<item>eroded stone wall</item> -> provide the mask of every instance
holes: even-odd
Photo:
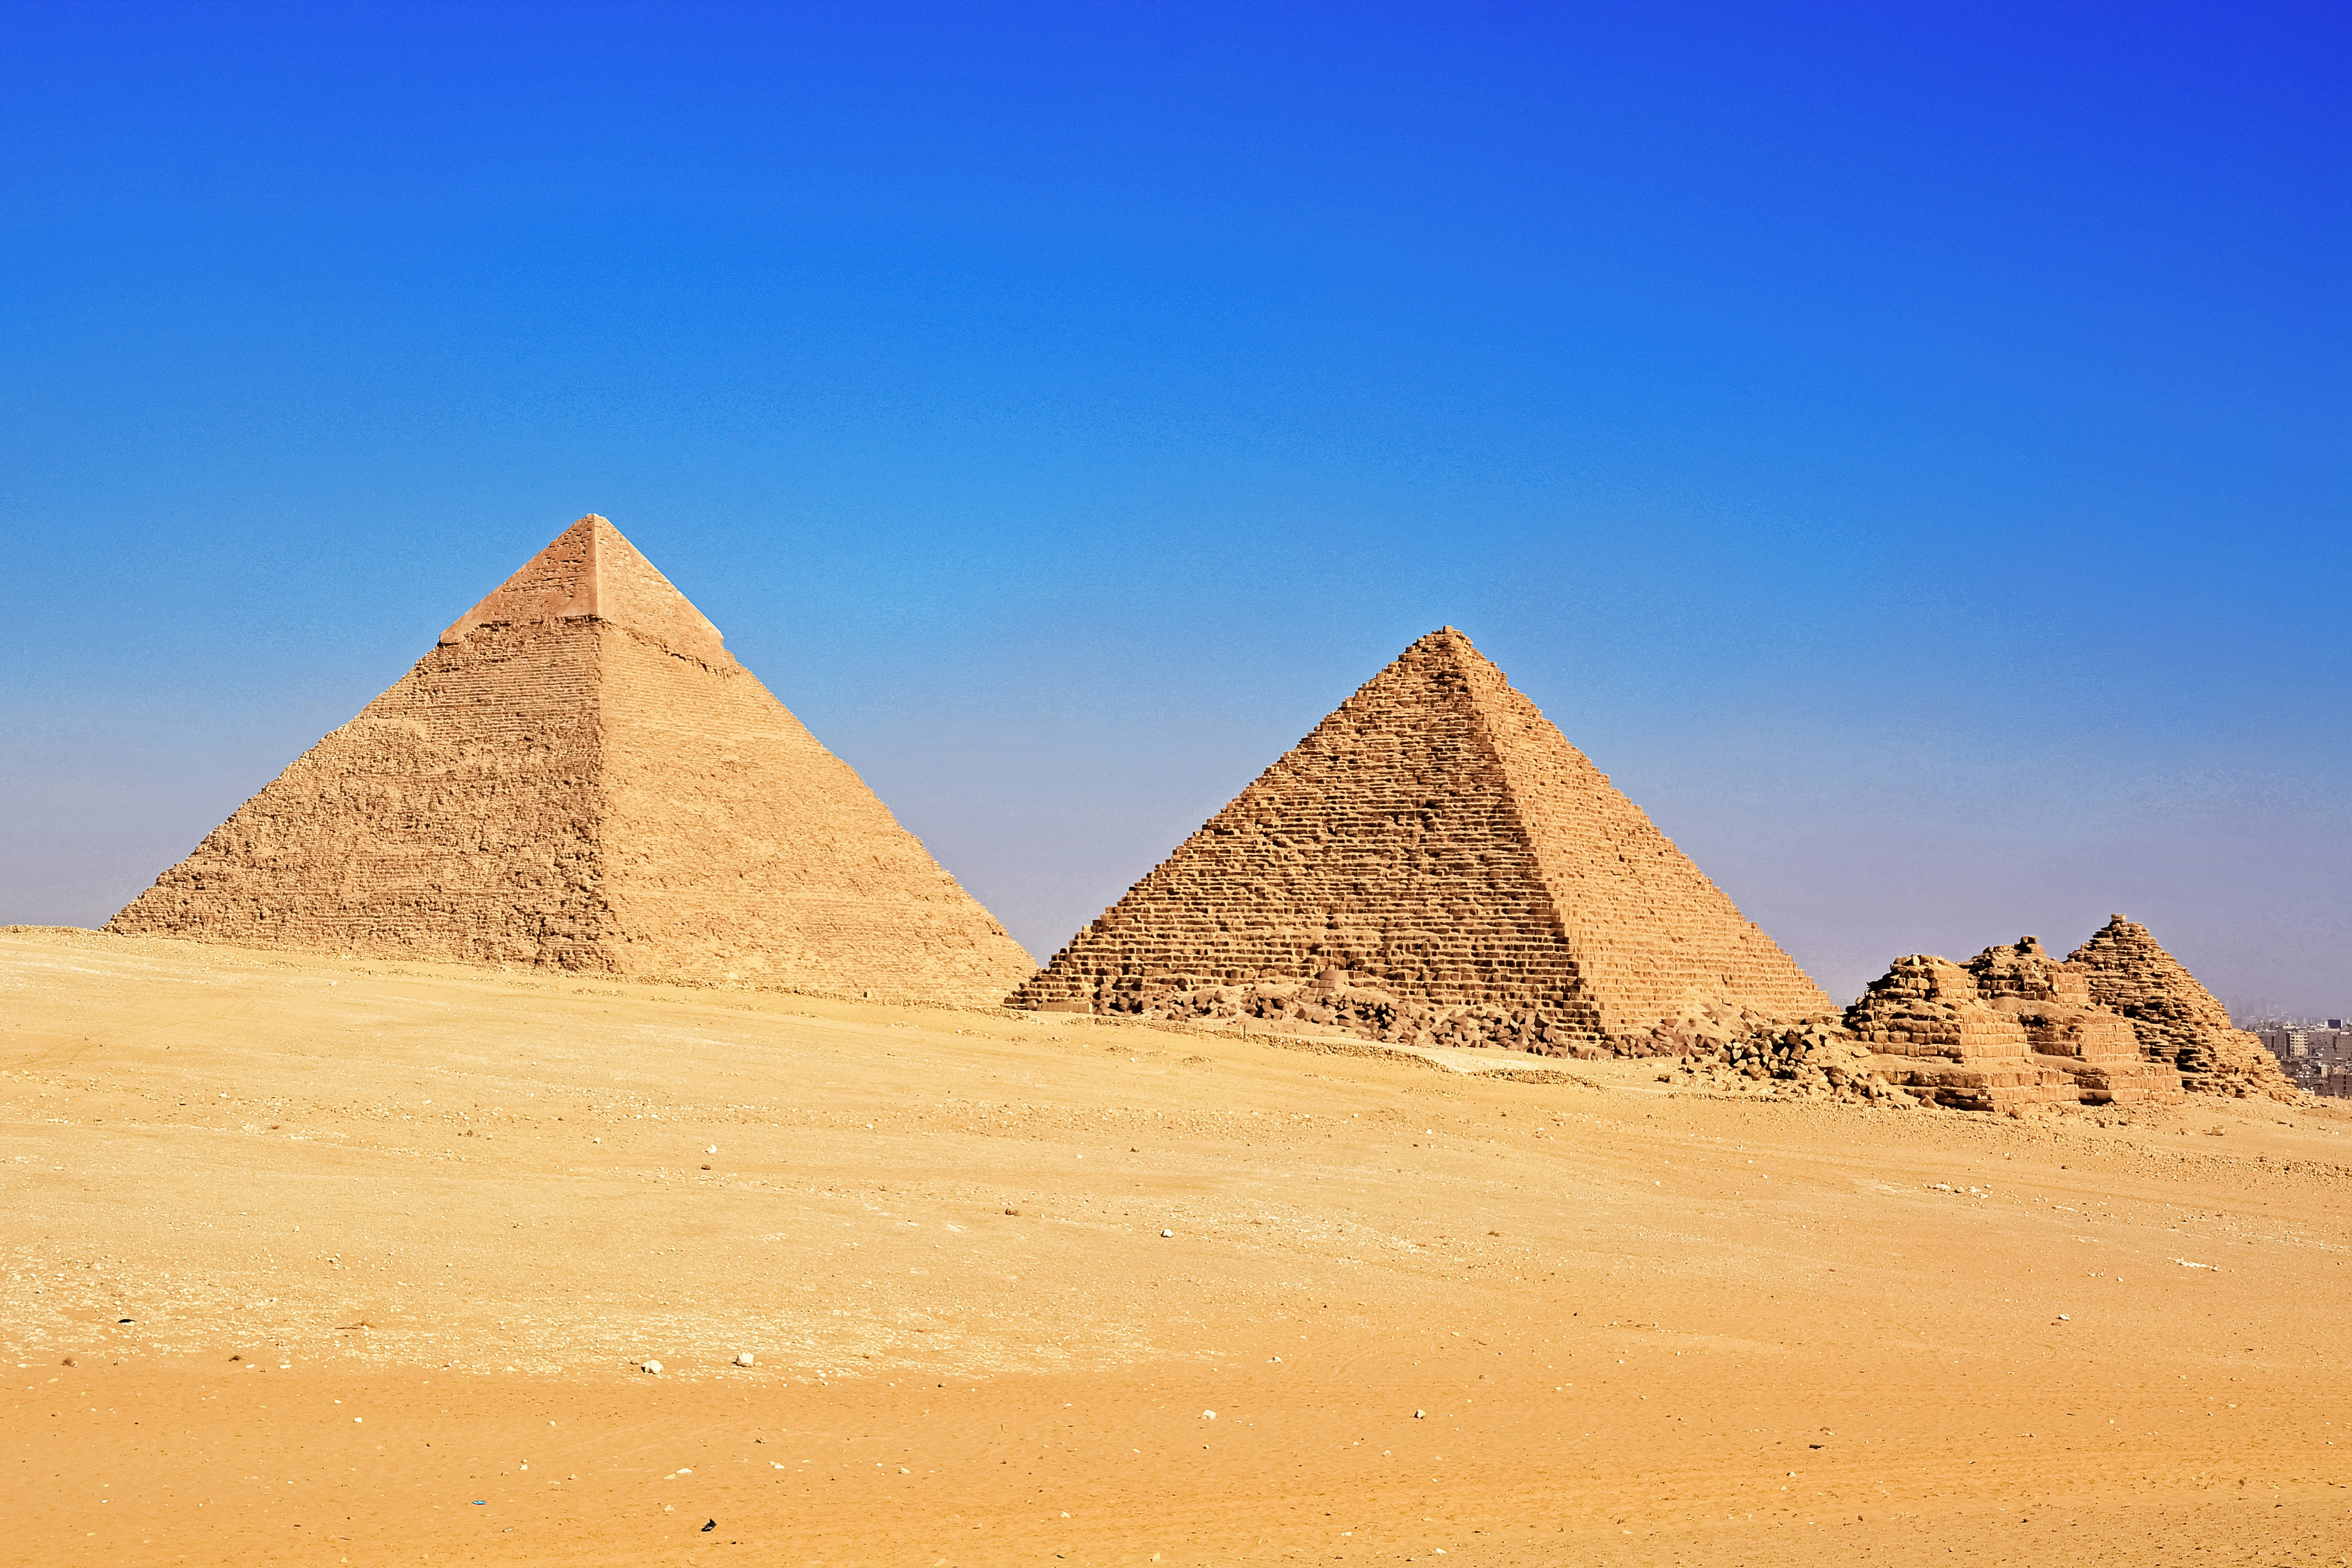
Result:
[[[2182,1082],[2169,1066],[2147,1059],[2128,1022],[2092,1000],[2088,968],[2055,957],[2030,934],[2015,943],[1990,946],[1964,965],[1928,953],[1899,957],[1844,1013],[1846,1030],[1875,1054],[1878,1070],[1892,1083],[1950,1107],[1977,1110],[2008,1109],[2032,1102],[2161,1102],[2179,1099]]]

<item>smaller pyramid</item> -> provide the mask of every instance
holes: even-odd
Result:
[[[725,648],[719,630],[604,518],[590,515],[570,527],[448,628],[401,680],[292,763],[108,924],[118,932],[970,1003],[993,1002],[1033,967],[1028,956],[842,761],[832,754]]]
[[[1385,1039],[1517,1047],[1554,1056],[1643,1050],[1660,1021],[1714,1006],[1790,1021],[1833,1012],[1829,997],[1458,631],[1447,627],[1421,637],[1273,764],[1008,999],[1010,1006],[1190,1018],[1247,1016]]]
[[[1902,956],[1845,1011],[1845,1028],[1874,1054],[1876,1068],[1889,1082],[1953,1109],[1990,1110],[2038,1102],[2106,1103],[2178,1100],[2181,1085],[2170,1066],[2147,1061],[2128,1022],[2093,1000],[2088,967],[2057,959],[2031,934],[2013,943],[1990,947],[1964,966],[1930,953]]]
[[[2288,1099],[2297,1092],[2274,1058],[2252,1034],[2236,1029],[2222,1004],[2140,925],[2117,913],[2069,957],[2087,971],[2089,993],[2097,1003],[2129,1020],[2148,1057],[2178,1068],[2187,1088],[2205,1092]]]

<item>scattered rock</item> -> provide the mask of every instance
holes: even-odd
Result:
[[[648,1374],[660,1374],[663,1370],[662,1363],[656,1360],[648,1360],[641,1364],[641,1371]]]
[[[1784,1026],[1742,1010],[1721,1009],[1683,1016],[1662,1027],[1662,1043],[1682,1057],[1678,1070],[1693,1087],[1717,1092],[1753,1093],[1785,1099],[1811,1098],[1910,1108],[1917,1103],[1911,1094],[1893,1086],[1874,1068],[1870,1049],[1849,1035],[1831,1015]]]

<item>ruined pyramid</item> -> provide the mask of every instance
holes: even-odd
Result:
[[[2189,1089],[2242,1097],[2260,1095],[2286,1100],[2298,1092],[2275,1058],[2252,1034],[2236,1029],[2222,1004],[2140,925],[2117,913],[2069,957],[2087,971],[2089,994],[2099,1005],[2128,1019],[2150,1058],[2177,1068]]]
[[[1456,630],[1426,635],[1360,689],[1007,999],[1015,1007],[1191,1016],[1255,1014],[1387,1037],[1515,1046],[1557,1055],[1628,1048],[1665,1018],[1713,1005],[1788,1019],[1832,1013],[1831,1000]]]
[[[382,954],[723,980],[889,996],[993,1002],[1033,968],[1028,956],[892,816],[880,801],[723,647],[719,631],[602,516],[579,521],[452,626],[401,681],[299,759],[109,923],[109,931]]]
[[[2173,1102],[2181,1098],[2181,1078],[2168,1062],[2150,1060],[2128,1020],[2095,1000],[2092,971],[2080,962],[2057,960],[2030,934],[2015,943],[1991,946],[1964,965],[1928,953],[1902,956],[1844,1012],[1846,1029],[1874,1054],[1874,1068],[1889,1082],[1918,1097],[1953,1109],[1995,1110],[2038,1103]]]

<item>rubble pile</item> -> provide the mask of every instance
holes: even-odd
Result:
[[[1925,1098],[1951,1108],[1986,1110],[2075,1099],[2073,1080],[2063,1070],[2035,1061],[2023,1026],[2016,1016],[1987,1003],[1971,971],[1937,955],[1916,953],[1900,957],[1844,1012],[1845,1029],[1877,1057],[1886,1078]]]
[[[2016,1016],[2039,1063],[2073,1078],[2080,1102],[2096,1104],[2122,1101],[2172,1101],[2180,1098],[2181,1081],[2169,1065],[2147,1059],[2128,1020],[2093,1002],[2088,967],[2075,962],[2057,960],[2031,934],[2015,944],[1990,946],[1968,964],[1981,994],[1993,1007]]]
[[[1714,1042],[1698,1036],[1679,1068],[1687,1086],[1713,1089],[1752,1089],[1788,1098],[1812,1096],[1905,1107],[1920,1105],[1922,1099],[1893,1083],[1876,1068],[1872,1052],[1827,1016],[1790,1026],[1767,1025]]]

